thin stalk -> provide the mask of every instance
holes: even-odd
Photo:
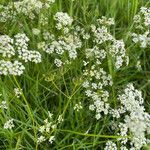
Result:
[[[62,132],[66,132],[75,134],[88,137],[93,137],[106,138],[116,139],[123,138],[131,138],[131,136],[125,136],[111,135],[103,135],[91,134],[83,133],[70,130],[65,130],[59,129],[58,131]]]
[[[28,102],[23,92],[22,92],[21,88],[15,76],[13,76],[13,78],[18,88],[19,88],[20,91],[21,91],[21,95],[27,107],[27,111],[32,121],[33,124],[33,128],[35,125],[34,117],[33,117],[31,109],[30,108],[29,104],[28,104]],[[33,129],[34,130],[34,134],[36,138],[36,133],[35,130]],[[37,149],[37,146],[36,146],[36,149]],[[37,144],[36,144],[37,145]]]

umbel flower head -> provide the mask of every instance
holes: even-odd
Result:
[[[18,33],[18,34],[13,37],[15,38],[12,38],[7,35],[1,35],[0,38],[0,53],[3,59],[0,60],[0,75],[17,75],[19,76],[24,73],[22,72],[25,70],[25,66],[24,65],[21,61],[24,61],[25,63],[29,61],[36,63],[40,63],[41,61],[41,55],[38,51],[28,50],[28,46],[29,38],[23,33]],[[6,60],[7,59],[9,60]]]
[[[4,125],[4,129],[11,129],[15,127],[13,122],[14,120],[15,119],[10,119],[7,121],[6,122]]]
[[[44,31],[42,35],[44,40],[38,43],[37,45],[38,49],[41,49],[51,56],[56,67],[60,67],[65,65],[67,64],[71,64],[72,61],[76,59],[78,55],[77,51],[82,47],[82,43],[79,35],[75,34],[75,30],[74,26],[72,26],[73,19],[66,13],[61,12],[57,12],[54,16],[54,20],[56,20],[56,27],[59,31],[60,30],[62,29],[63,33],[63,35],[61,31],[59,36],[53,34],[48,31]],[[59,25],[59,29],[58,27]]]
[[[36,15],[40,14],[41,10],[43,9],[47,9],[52,6],[50,5],[56,1],[54,0],[47,0],[43,1],[39,0],[21,0],[23,1],[10,2],[5,6],[6,5],[1,5],[0,16],[0,22],[6,22],[7,20],[11,20],[13,21],[17,19],[17,15],[18,16],[22,14],[27,17],[33,20],[36,16]]]
[[[139,12],[136,16],[135,14],[133,21],[134,21],[134,27],[133,29],[135,30],[134,33],[131,33],[132,38],[133,42],[139,44],[141,48],[145,48],[149,47],[150,43],[150,6],[149,8],[143,7],[141,7]]]
[[[59,30],[65,27],[70,26],[71,26],[71,25],[73,21],[73,19],[66,13],[61,12],[57,12],[54,17],[54,19],[55,19],[57,23],[56,28]]]

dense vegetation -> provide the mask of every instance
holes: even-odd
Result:
[[[57,150],[132,150],[149,149],[150,137],[150,59],[150,0],[23,0],[19,1],[1,0],[0,4],[0,150]]]

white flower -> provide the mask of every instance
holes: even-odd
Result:
[[[95,117],[98,121],[101,117],[101,114],[99,113],[95,115]]]
[[[82,86],[85,88],[88,88],[90,86],[88,81],[84,81],[86,82],[83,82]]]
[[[122,146],[121,145],[120,150],[128,150],[128,148],[124,146]],[[131,149],[130,148],[130,150],[131,150]]]
[[[40,49],[44,50],[45,46],[46,46],[45,42],[40,42],[37,44],[37,48]]]
[[[46,2],[44,4],[45,8],[47,9],[51,7],[51,3],[52,4],[56,1],[54,0],[46,0]]]
[[[90,105],[89,108],[89,110],[94,111],[95,110],[95,106],[94,105]]]
[[[40,15],[39,23],[43,26],[48,25],[48,17],[47,17],[43,14]]]
[[[56,129],[57,127],[56,123],[55,125],[54,123],[51,127],[52,129]]]
[[[142,68],[140,60],[138,60],[136,66],[138,70],[138,71],[142,71]]]
[[[16,88],[14,88],[15,95],[18,99],[20,97],[22,93],[22,89]]]
[[[69,33],[69,29],[70,28],[66,27],[63,29],[64,33],[65,34]]]
[[[60,123],[64,121],[64,120],[62,115],[59,115],[57,120],[59,124]]]
[[[120,95],[119,94],[118,100],[119,100],[126,111],[122,113],[128,112],[127,113],[124,118],[124,123],[120,123],[119,127],[120,129],[120,135],[124,136],[126,135],[128,130],[129,130],[132,135],[132,138],[130,139],[130,143],[135,149],[139,149],[144,145],[147,143],[146,134],[146,133],[150,126],[150,121],[149,123],[150,117],[150,115],[149,114],[145,112],[145,109],[143,105],[144,101],[142,97],[141,91],[136,90],[131,82],[130,84],[126,85],[128,86],[124,89],[124,93]],[[127,139],[125,138],[120,138],[121,142],[125,144],[127,141]]]
[[[83,39],[84,39],[88,40],[90,37],[91,36],[87,33],[83,35]]]
[[[0,105],[0,108],[7,109],[8,109],[8,107],[6,101],[2,101]]]
[[[55,38],[54,34],[52,34],[49,32],[45,30],[43,33],[43,36],[44,40],[52,40],[52,42]]]
[[[53,116],[53,114],[49,111],[48,111],[48,115],[51,120]]]
[[[23,33],[24,34],[18,33],[19,34],[15,35],[15,40],[16,40],[15,44],[17,47],[19,57],[18,55],[18,57],[26,62],[30,61],[36,63],[40,63],[41,61],[41,55],[38,51],[34,51],[28,50],[28,46],[29,38]]]
[[[20,76],[20,75],[24,73],[22,72],[26,69],[25,68],[22,64],[22,63],[17,61],[17,60],[13,62],[15,63],[9,62],[11,61],[0,60],[0,74],[6,75],[10,75],[8,74],[12,75],[16,75]]]
[[[13,119],[9,119],[4,125],[4,129],[12,129],[14,126],[13,120],[14,121]]]
[[[41,143],[47,140],[46,139],[45,137],[41,135],[37,140],[37,143]]]
[[[110,141],[108,141],[107,143],[106,141],[106,145],[104,149],[105,150],[117,150],[117,146],[114,142]]]
[[[37,28],[33,28],[32,31],[34,35],[39,35],[41,31]]]
[[[123,40],[114,40],[112,46],[110,47],[110,51],[109,49],[111,55],[115,58],[115,65],[116,69],[118,69],[122,66],[124,61],[125,61],[127,57],[126,56],[125,44],[124,44]]]
[[[65,26],[70,26],[72,23],[73,22],[73,19],[67,13],[63,13],[63,12],[58,12],[55,14],[54,18],[57,21],[57,29],[61,29],[62,27],[60,27],[60,26],[64,26],[65,27]],[[58,27],[59,26],[59,27]]]
[[[16,45],[18,50],[23,49],[27,49],[28,44],[29,40],[29,38],[25,35],[27,34],[21,33],[17,33],[15,36],[15,45]]]
[[[13,39],[12,39],[7,35],[1,35],[0,38],[0,54],[2,54],[2,57],[8,57],[9,58],[15,55],[15,50],[13,46],[13,41],[14,43]]]
[[[82,109],[83,108],[81,102],[77,103],[79,104],[75,104],[74,109],[74,110],[78,111]]]
[[[51,145],[55,139],[55,137],[54,136],[50,136],[49,141]]]
[[[45,130],[45,126],[44,125],[39,127],[39,132],[43,133]]]
[[[92,31],[94,34],[94,38],[95,36],[94,42],[98,43],[96,44],[101,44],[107,41],[111,41],[115,38],[106,30],[108,29],[104,26],[98,28],[94,28],[94,31],[92,26]]]
[[[109,25],[114,25],[115,24],[114,19],[115,18],[108,18],[108,20],[105,16],[101,16],[103,17],[97,20],[99,23],[99,24],[104,25],[111,26]]]
[[[134,23],[140,23],[141,19],[140,15],[135,15],[133,19],[134,21]]]
[[[86,96],[90,97],[91,95],[92,97],[92,91],[90,90],[86,90],[85,92]]]
[[[55,0],[47,0],[48,4],[49,2],[50,4],[55,2]]]
[[[111,109],[109,113],[112,114],[113,117],[116,118],[120,118],[120,112],[116,109]]]
[[[55,59],[54,62],[57,67],[61,67],[63,63],[60,59]]]
[[[39,1],[35,0],[24,0],[22,1],[14,2],[13,5],[14,7],[12,8],[16,9],[14,11],[18,14],[23,14],[31,19],[34,19],[35,18],[35,14],[34,13],[38,14],[42,8],[43,6],[42,2],[38,0]],[[11,3],[8,4],[11,5]]]
[[[41,58],[41,54],[37,51],[30,51],[28,60],[30,60],[32,62],[36,63],[40,63],[42,61]]]
[[[9,73],[12,75],[16,75],[20,76],[20,75],[24,73],[22,72],[26,69],[25,68],[22,64],[20,61],[19,63],[16,59],[16,62],[15,60],[13,64],[12,62],[12,68],[9,68]]]
[[[63,28],[61,23],[57,23],[56,26],[57,29],[60,30]]]
[[[146,48],[149,44],[150,46],[150,39],[149,34],[149,30],[147,31],[143,34],[139,34],[139,35],[135,33],[132,33],[132,35],[133,39],[132,39],[134,43],[140,43],[140,47],[142,48]]]

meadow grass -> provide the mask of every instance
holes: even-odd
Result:
[[[8,103],[9,109],[5,110],[0,110],[0,150],[17,150],[21,149],[26,150],[80,150],[103,150],[105,146],[106,141],[110,140],[116,142],[120,136],[110,131],[109,126],[111,118],[105,116],[101,119],[97,121],[92,112],[88,110],[89,102],[87,98],[83,93],[83,89],[82,85],[83,79],[83,67],[82,62],[86,48],[90,46],[90,42],[84,42],[82,48],[78,50],[78,58],[74,59],[71,65],[57,69],[52,62],[50,56],[44,52],[41,51],[42,57],[42,62],[38,64],[29,63],[25,65],[25,72],[20,76],[0,76],[0,92],[2,95],[1,100],[4,100]],[[80,25],[88,31],[90,27],[96,20],[102,16],[111,17],[115,19],[115,24],[110,30],[117,39],[123,39],[126,45],[126,49],[130,59],[130,64],[115,72],[109,62],[105,64],[104,69],[109,64],[109,72],[113,77],[114,86],[112,87],[115,95],[118,90],[123,88],[128,82],[133,82],[137,89],[141,90],[145,101],[144,106],[150,114],[150,49],[141,49],[133,43],[131,41],[130,34],[133,30],[133,17],[139,10],[141,6],[150,7],[150,1],[146,0],[73,0],[56,0],[54,4],[50,7],[49,11],[42,10],[43,14],[48,17],[49,23],[43,27],[38,22],[38,18],[40,14],[36,17],[35,21],[28,19],[23,15],[14,22],[10,20],[4,23],[0,23],[0,33],[9,35],[10,37],[19,32],[24,32],[31,39],[29,44],[32,49],[36,49],[37,43],[43,38],[39,36],[37,38],[33,35],[32,30],[33,28],[37,28],[41,30],[47,30],[54,34],[59,36],[58,32],[55,28],[55,23],[53,17],[58,11],[62,12],[66,12],[73,18],[75,23]],[[50,145],[47,141],[39,145],[36,141],[38,134],[39,126],[43,124],[43,120],[47,118],[49,111],[54,114],[54,120],[57,120],[58,116],[62,114],[64,121],[52,132],[55,136],[55,141]],[[7,130],[3,128],[4,124],[9,118],[14,118],[15,126],[12,130]],[[20,99],[14,96],[14,86],[22,90]],[[81,101],[84,107],[79,112],[74,111],[73,107]],[[140,57],[142,68],[142,72],[135,69],[136,63]],[[0,4],[7,4],[8,0],[1,0]],[[117,144],[118,150],[120,146],[118,141]],[[45,77],[50,80],[45,81]]]

